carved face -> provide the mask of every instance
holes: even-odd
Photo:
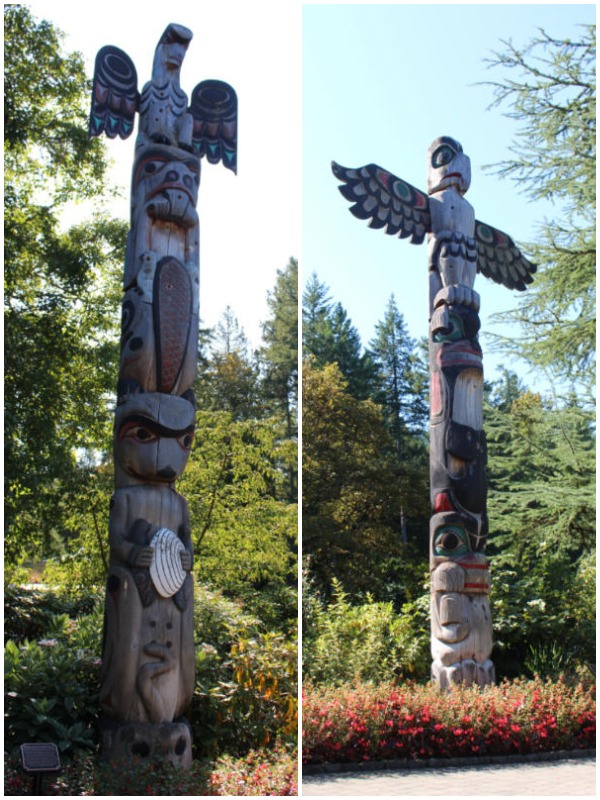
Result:
[[[165,30],[156,48],[154,60],[154,72],[162,72],[161,68],[168,70],[178,70],[180,69],[190,41],[193,35],[191,31],[182,25],[170,24]],[[155,73],[152,77],[156,80],[159,76]]]
[[[174,222],[185,228],[190,228],[197,224],[197,214],[196,209],[200,179],[200,162],[198,158],[189,153],[169,147],[156,145],[140,150],[134,168],[132,183],[133,214],[138,213],[144,209],[153,218]]]
[[[431,563],[431,589],[432,651],[437,659],[448,666],[464,658],[472,658],[477,661],[486,659],[491,647],[491,633],[486,632],[489,627],[489,605],[487,597],[489,590],[489,572],[488,561],[483,553],[472,552],[470,538],[456,513],[437,513],[432,519]]]
[[[117,485],[123,486],[138,483],[171,483],[182,474],[187,462],[193,441],[195,408],[188,400],[180,397],[155,393],[143,393],[130,396],[126,402],[118,406],[115,417],[115,440],[114,449]]]
[[[450,137],[442,136],[435,140],[430,147],[428,153],[428,166],[427,189],[429,195],[453,187],[462,195],[467,191],[470,185],[471,176],[470,159],[465,155],[459,142]]]

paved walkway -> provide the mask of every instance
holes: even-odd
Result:
[[[434,796],[578,796],[595,797],[595,769],[596,763],[594,758],[575,758],[552,762],[542,762],[496,766],[450,767],[407,771],[348,772],[336,774],[303,776],[301,792],[303,796],[366,796],[375,797]]]

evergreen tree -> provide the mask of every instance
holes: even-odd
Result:
[[[255,416],[259,411],[260,403],[258,397],[259,371],[257,363],[250,358],[248,340],[232,309],[228,305],[214,331],[207,337],[208,355],[199,360],[199,368],[194,388],[199,407],[214,410],[227,410],[236,419],[246,419]]]
[[[290,259],[286,269],[278,271],[274,289],[268,296],[267,301],[272,316],[263,324],[263,346],[261,350],[263,373],[262,389],[268,406],[284,415],[285,425],[284,437],[288,440],[297,440],[298,428],[298,266],[296,259]],[[293,467],[288,472],[288,494],[290,502],[297,502],[297,468]]]
[[[402,442],[407,430],[422,431],[426,428],[428,415],[427,398],[423,396],[423,381],[426,375],[426,368],[419,364],[415,340],[410,337],[404,318],[398,309],[393,294],[389,300],[383,320],[376,325],[374,338],[369,345],[369,352],[375,366],[375,387],[373,398],[383,406],[397,447],[398,459],[402,460],[403,452]]]
[[[527,389],[514,373],[505,371],[502,379],[492,386],[485,410],[488,447],[488,511],[491,534],[488,549],[494,574],[492,610],[498,646],[498,662],[501,672],[518,675],[533,651],[553,648],[564,657],[586,660],[594,658],[594,607],[589,601],[589,576],[595,560],[595,437],[593,415],[573,396],[562,407],[542,400],[541,396]]]
[[[314,273],[307,284],[303,297],[303,356],[312,355],[315,365],[337,364],[342,374],[347,381],[349,390],[357,399],[365,399],[369,397],[372,387],[374,369],[370,356],[363,352],[360,337],[340,302],[334,304],[328,296],[328,288],[319,282]]]
[[[595,137],[596,125],[595,78],[595,25],[585,26],[578,40],[555,40],[543,32],[521,51],[508,42],[504,52],[495,54],[491,65],[511,75],[493,84],[495,104],[510,103],[512,108],[506,115],[520,124],[512,149],[515,158],[495,166],[500,174],[513,177],[519,187],[533,200],[548,199],[560,209],[543,226],[539,242],[526,247],[539,267],[534,283],[522,297],[518,309],[506,315],[505,319],[521,323],[523,335],[518,341],[506,342],[507,346],[560,380],[579,381],[587,388],[594,386],[595,344],[595,219],[596,195]]]
[[[428,417],[427,399],[424,395],[427,379],[427,367],[419,364],[415,340],[410,337],[403,316],[399,311],[392,295],[388,303],[383,321],[376,324],[375,335],[368,348],[376,371],[375,375],[373,399],[382,406],[385,418],[395,444],[395,455],[399,473],[407,484],[407,479],[415,481],[413,489],[424,486],[427,480],[429,465],[425,433]],[[399,510],[401,534],[403,541],[407,541],[407,512],[404,504]],[[409,486],[405,485],[405,495],[410,496]],[[424,522],[421,518],[418,524]]]

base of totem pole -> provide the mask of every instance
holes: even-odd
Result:
[[[477,685],[481,687],[495,683],[495,668],[490,658],[482,663],[470,659],[466,659],[449,666],[444,665],[434,661],[431,667],[431,679],[443,690],[447,690],[458,684],[467,685]]]
[[[192,738],[191,729],[187,720],[159,723],[122,723],[103,716],[99,723],[101,754],[104,759],[112,761],[128,761],[138,759],[156,762],[168,762],[176,766],[186,769],[190,767],[192,762]]]

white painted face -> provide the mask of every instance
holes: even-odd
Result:
[[[447,136],[441,136],[433,142],[428,151],[428,166],[427,189],[429,195],[453,187],[462,195],[467,191],[470,185],[471,177],[470,159],[465,155],[459,142]]]

